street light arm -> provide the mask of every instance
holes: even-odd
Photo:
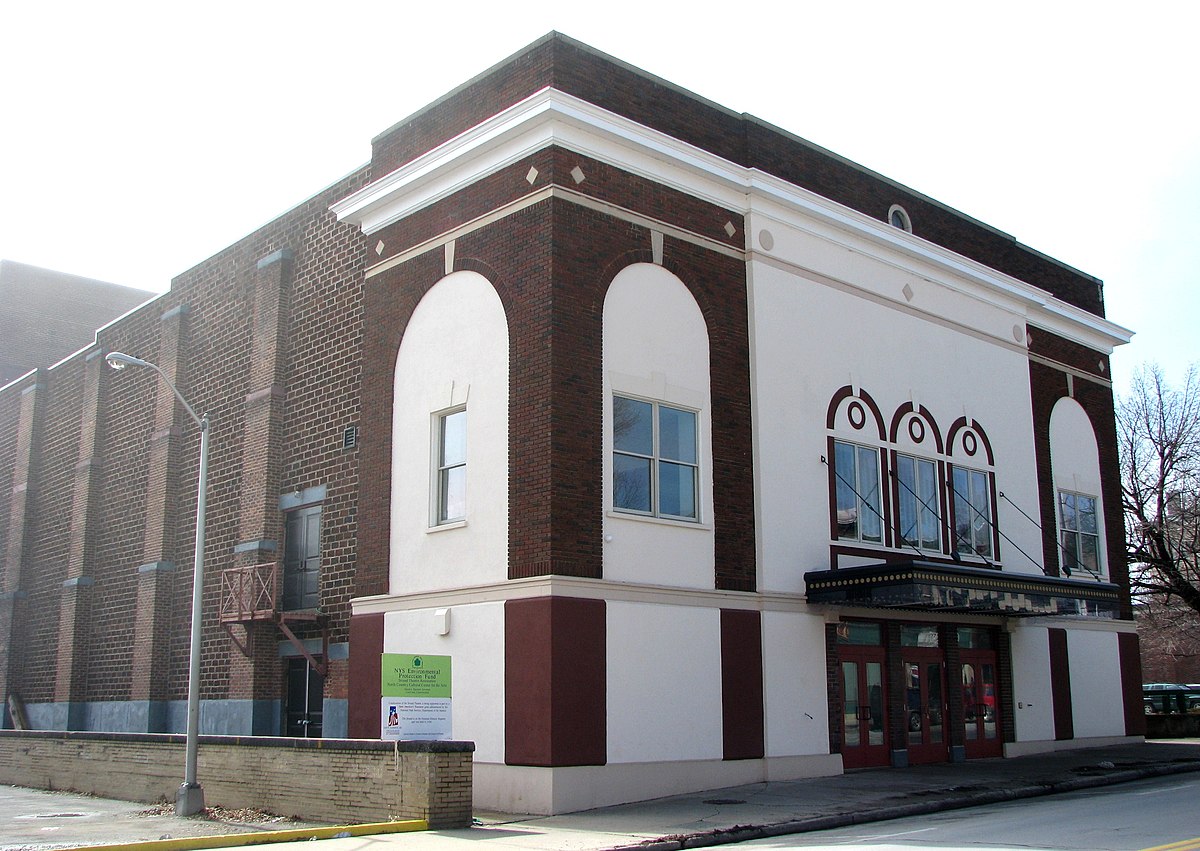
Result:
[[[119,352],[110,352],[105,359],[108,365],[115,370],[120,370],[128,366],[133,366],[149,368],[157,372],[189,415],[202,431],[208,430],[207,420],[197,415],[195,411],[178,390],[170,379],[161,368],[152,363],[130,355]]]

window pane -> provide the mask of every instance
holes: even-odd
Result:
[[[882,644],[882,629],[879,624],[851,622],[838,623],[836,628],[837,640],[839,644],[865,645],[872,645],[877,646]]]
[[[466,441],[466,411],[461,411],[441,417],[440,453],[439,466],[452,466],[466,463],[465,445]]]
[[[899,529],[903,544],[915,545],[919,536],[918,519],[918,496],[915,465],[915,459],[907,456],[897,456],[897,475],[899,482]]]
[[[936,465],[930,461],[918,461],[918,492],[922,501],[920,523],[921,547],[928,549],[940,549],[940,526],[938,512],[938,487]]]
[[[653,424],[652,405],[646,402],[614,396],[613,401],[613,422],[614,450],[649,456],[653,455]]]
[[[693,464],[697,462],[696,439],[696,413],[676,409],[660,405],[659,412],[659,453],[661,458]]]
[[[1095,574],[1099,574],[1098,537],[1091,535],[1079,534],[1080,544],[1079,561],[1084,568]]]
[[[842,665],[843,679],[845,743],[853,748],[861,745],[861,733],[859,727],[859,699],[858,690],[859,686],[857,662],[844,661]]]
[[[650,513],[652,509],[651,500],[651,467],[652,463],[651,459],[619,454],[614,454],[614,508]]]
[[[880,501],[878,467],[878,453],[874,450],[858,446],[858,471],[859,475],[858,490],[862,505],[860,516],[861,539],[865,541],[877,542],[882,540],[882,523],[880,510]]]
[[[439,521],[442,522],[464,518],[465,515],[466,467],[461,466],[440,470],[439,495],[440,499],[439,510]]]
[[[1068,571],[1073,571],[1078,568],[1079,556],[1077,549],[1078,534],[1065,530],[1062,533],[1062,544],[1064,565]]]
[[[663,461],[659,467],[660,488],[659,505],[659,514],[692,518],[696,517],[695,492],[695,468]]]
[[[853,489],[857,477],[855,461],[855,446],[846,443],[835,442],[835,466],[837,526],[839,538],[858,539],[858,501]]]
[[[1064,529],[1077,530],[1078,526],[1075,511],[1075,500],[1073,494],[1065,492],[1060,492],[1060,508],[1062,525]]]
[[[1097,534],[1096,508],[1096,498],[1079,495],[1076,498],[1077,513],[1080,531],[1089,534]]]
[[[867,662],[865,667],[867,690],[865,698],[869,711],[867,719],[868,745],[880,745],[884,744],[883,735],[883,724],[885,716],[885,709],[883,705],[882,678],[882,665],[877,662]]]

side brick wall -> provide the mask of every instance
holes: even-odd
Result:
[[[200,738],[198,774],[208,804],[234,808],[249,807],[312,821],[339,823],[383,821],[394,819],[425,819],[435,828],[469,827],[472,818],[473,744],[468,742],[388,742],[351,740],[279,739],[213,736]],[[171,799],[182,777],[185,742],[182,736],[139,734],[58,733],[0,731],[0,783],[42,789],[65,790],[126,800],[152,802]]]

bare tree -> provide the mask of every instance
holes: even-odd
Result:
[[[1143,366],[1134,376],[1130,394],[1119,402],[1117,414],[1127,546],[1132,594],[1164,617],[1173,611],[1194,624],[1200,613],[1200,399],[1200,384],[1195,367],[1189,368],[1181,388],[1170,387],[1157,365]]]

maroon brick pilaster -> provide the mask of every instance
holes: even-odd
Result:
[[[607,759],[606,714],[606,602],[563,597],[546,597],[505,602],[505,764],[549,767],[605,764]]]
[[[758,611],[724,610],[720,611],[721,645],[723,754],[725,760],[763,758],[765,751],[764,698],[761,616]]]
[[[1118,633],[1119,663],[1120,667],[1125,728],[1126,735],[1146,735],[1146,725],[1142,686],[1141,657],[1138,633]]]
[[[1069,740],[1074,738],[1073,721],[1073,710],[1071,696],[1071,682],[1067,632],[1063,629],[1052,628],[1048,630],[1050,671],[1055,736],[1056,740]]]
[[[294,261],[292,250],[284,248],[258,261],[253,277],[254,331],[251,341],[248,388],[244,403],[245,426],[242,431],[241,457],[242,461],[238,518],[238,542],[234,548],[233,565],[241,567],[279,563],[282,557],[283,517],[278,505],[282,485],[288,339]],[[281,637],[270,624],[257,624],[251,627],[235,627],[247,637],[248,656],[230,643],[230,698],[265,700],[279,699],[281,692],[281,668],[276,644]]]
[[[381,657],[383,650],[384,614],[370,614],[352,616],[349,629],[350,653],[355,662],[348,670],[348,735],[352,738],[366,738],[371,739],[380,737],[380,715],[382,691],[382,668]]]
[[[6,699],[10,693],[20,692],[23,663],[21,649],[25,644],[25,621],[21,616],[21,610],[27,596],[25,574],[36,529],[37,513],[37,485],[46,406],[47,382],[45,371],[38,369],[32,381],[21,389],[8,520],[4,538],[3,573],[0,577],[0,699]]]

